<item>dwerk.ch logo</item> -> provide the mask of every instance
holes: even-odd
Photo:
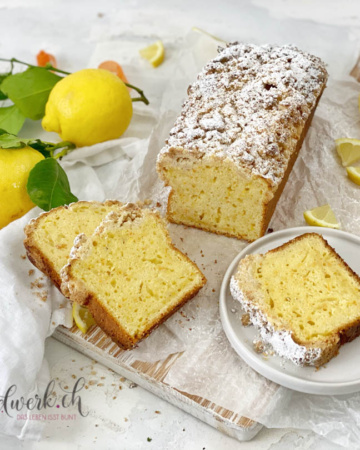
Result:
[[[59,414],[57,409],[62,408],[76,407],[81,417],[85,417],[89,414],[83,411],[83,406],[81,397],[78,393],[85,387],[85,380],[82,376],[75,383],[72,389],[67,386],[63,386],[59,382],[59,386],[63,394],[59,396],[55,395],[54,389],[56,384],[55,380],[51,380],[47,386],[43,396],[36,394],[32,397],[25,398],[22,396],[16,398],[17,387],[14,383],[7,390],[4,396],[0,396],[0,412],[11,418],[15,418],[18,420],[72,420],[76,419],[76,414]],[[29,414],[30,410],[34,413]]]

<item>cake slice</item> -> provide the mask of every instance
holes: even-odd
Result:
[[[70,299],[88,307],[96,322],[117,344],[126,349],[131,348],[194,296],[205,283],[206,279],[194,263],[173,246],[164,221],[157,213],[148,209],[142,209],[133,204],[127,204],[118,211],[110,213],[103,221],[92,236],[80,235],[76,241],[69,262],[60,273]]]
[[[262,340],[272,346],[275,352],[299,365],[323,365],[336,355],[341,345],[354,339],[360,334],[360,278],[349,267],[321,235],[314,233],[307,233],[296,238],[281,246],[262,255],[258,254],[249,255],[240,261],[236,274],[231,279],[230,288],[233,298],[239,301],[244,310],[250,315],[250,321],[259,329]]]
[[[117,201],[108,200],[103,203],[92,201],[93,202],[82,201],[66,206],[60,206],[40,215],[38,218],[32,220],[25,228],[25,238],[24,243],[27,253],[29,259],[38,269],[51,278],[54,284],[60,289],[61,285],[60,271],[68,261],[69,255],[75,239],[81,232],[87,235],[91,235],[102,220],[109,212],[118,210],[123,204]]]
[[[325,65],[320,59],[293,46],[263,46],[234,43],[219,49],[219,55],[205,66],[195,81],[188,89],[188,96],[164,146],[158,155],[157,170],[165,185],[171,187],[167,208],[167,218],[172,222],[195,227],[216,233],[251,241],[255,240],[264,234],[299,152],[327,80]]]

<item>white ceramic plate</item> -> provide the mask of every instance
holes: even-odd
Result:
[[[223,280],[220,293],[220,312],[223,328],[232,346],[242,359],[255,370],[265,377],[283,386],[305,393],[328,395],[337,395],[360,391],[360,337],[342,346],[338,355],[318,370],[313,367],[300,367],[289,361],[276,355],[267,357],[254,351],[253,340],[260,335],[253,326],[245,327],[241,324],[241,317],[244,312],[241,308],[239,303],[232,298],[229,287],[230,279],[235,272],[239,261],[248,254],[265,252],[281,245],[297,236],[314,231],[322,235],[356,273],[360,274],[360,238],[342,231],[316,227],[299,227],[275,232],[264,237],[247,246],[233,261],[230,265]]]

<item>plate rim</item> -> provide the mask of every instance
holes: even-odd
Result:
[[[226,305],[226,293],[230,280],[235,268],[240,260],[248,254],[254,252],[257,248],[278,237],[292,236],[291,239],[302,234],[314,232],[321,235],[326,239],[327,236],[341,236],[346,239],[353,241],[360,246],[360,237],[342,230],[327,228],[322,228],[311,226],[300,226],[281,230],[268,234],[245,246],[243,250],[233,259],[224,275],[220,290],[219,304],[221,323],[226,336],[235,352],[253,369],[261,375],[270,380],[280,385],[293,390],[309,394],[324,395],[337,395],[353,393],[360,391],[360,377],[356,380],[341,382],[311,381],[285,373],[267,364],[265,360],[260,360],[258,356],[249,350],[235,334],[233,328],[230,324],[229,317]]]

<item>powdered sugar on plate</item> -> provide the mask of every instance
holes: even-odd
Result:
[[[291,360],[298,365],[304,365],[304,361],[309,365],[313,365],[321,356],[322,350],[314,348],[309,349],[296,343],[292,338],[290,331],[275,329],[268,321],[264,315],[259,309],[252,305],[247,301],[246,297],[237,282],[235,277],[233,276],[230,282],[230,290],[232,295],[235,300],[239,301],[242,307],[250,316],[250,321],[259,331],[262,341],[270,345],[278,355]]]

